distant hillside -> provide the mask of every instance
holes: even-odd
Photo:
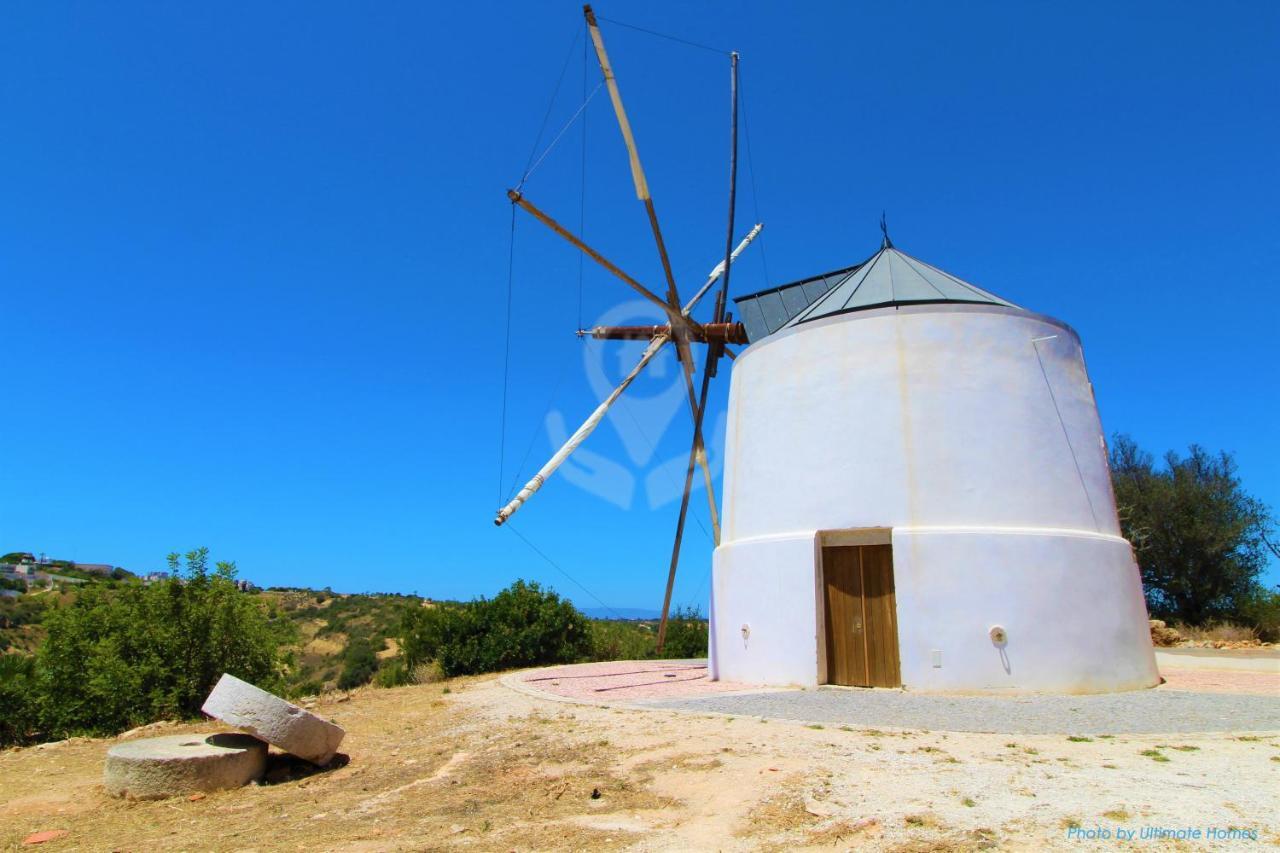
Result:
[[[394,657],[398,650],[395,638],[405,608],[422,606],[422,598],[389,594],[340,594],[325,590],[276,589],[248,591],[267,609],[276,609],[298,628],[298,639],[293,649],[294,663],[288,677],[288,691],[294,695],[313,694],[367,682],[384,659]],[[14,595],[0,596],[0,653],[33,654],[45,637],[44,619],[49,609],[72,600],[80,588],[74,583],[55,583],[50,586],[37,585]],[[141,582],[133,576],[123,581],[103,576],[85,575],[75,580],[110,587]]]
[[[593,608],[580,608],[581,612],[589,618],[605,620],[654,620],[660,618],[660,611],[655,609],[637,608],[615,608],[595,607]]]
[[[415,596],[391,594],[341,594],[325,590],[285,589],[274,588],[258,593],[266,606],[276,606],[299,629],[299,638],[295,648],[295,666],[289,676],[290,692],[295,695],[314,694],[333,689],[343,689],[368,680],[382,661],[394,657],[399,650],[395,638],[405,609],[422,606],[423,600]]]
[[[430,605],[429,600],[409,595],[368,593],[344,594],[327,590],[276,587],[268,589],[244,589],[266,610],[280,613],[297,629],[285,692],[294,697],[347,689],[367,683],[400,652],[397,638],[405,612]],[[122,587],[146,582],[134,576],[121,579],[87,573],[81,579],[15,591],[13,596],[0,596],[0,652],[34,653],[45,636],[43,621],[50,608],[72,601],[84,584]],[[581,611],[592,621],[593,659],[652,658],[659,614],[656,609],[596,607]]]

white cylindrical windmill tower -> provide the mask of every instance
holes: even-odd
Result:
[[[1078,335],[1063,322],[1023,309],[895,249],[886,237],[881,250],[861,265],[736,299],[752,344],[734,362],[729,403],[721,544],[715,551],[711,608],[713,674],[719,678],[767,684],[901,686],[911,690],[1098,692],[1150,687],[1158,682],[1141,583],[1129,544],[1120,535],[1103,434]]]

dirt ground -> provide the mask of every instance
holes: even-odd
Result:
[[[76,740],[0,753],[0,843],[9,848],[52,850],[584,850],[1030,850],[1114,846],[1116,827],[1139,832],[1145,827],[1256,830],[1263,844],[1276,845],[1275,819],[1280,813],[1280,734],[1093,737],[957,734],[812,727],[803,724],[568,704],[512,691],[494,676],[396,689],[366,689],[320,702],[315,710],[347,728],[345,765],[309,776],[280,760],[265,784],[205,796],[139,803],[108,799],[101,785],[102,759],[116,739]],[[1241,849],[1251,842],[1194,840],[1134,841],[1152,849]],[[46,829],[69,833],[38,847],[23,847],[23,838]],[[1071,837],[1071,827],[1112,831],[1112,840],[1082,841]],[[159,725],[148,735],[215,730],[216,726]]]

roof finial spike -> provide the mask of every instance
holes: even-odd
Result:
[[[881,249],[893,248],[892,242],[888,234],[885,211],[882,210],[882,216],[880,222],[880,227],[883,236]]]

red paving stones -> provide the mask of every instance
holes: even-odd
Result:
[[[1280,674],[1230,670],[1184,669],[1166,667],[1160,671],[1166,682],[1159,689],[1168,690],[1221,693],[1238,693],[1280,696]]]
[[[682,699],[727,692],[770,689],[744,683],[710,680],[706,664],[701,662],[661,661],[622,661],[569,665],[536,670],[522,675],[519,680],[530,687],[562,697],[595,701],[630,701],[642,699]]]
[[[528,687],[561,697],[598,702],[627,702],[639,700],[678,700],[734,692],[769,692],[786,689],[765,687],[739,682],[710,680],[706,663],[689,661],[623,661],[568,665],[534,670],[520,675],[518,679]],[[1166,668],[1161,673],[1166,680],[1159,690],[1280,696],[1280,674],[1245,671]]]

